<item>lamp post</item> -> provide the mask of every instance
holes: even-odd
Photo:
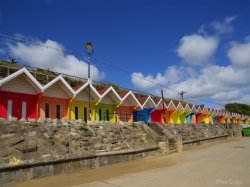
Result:
[[[85,45],[85,49],[87,53],[88,57],[87,55],[88,59],[88,80],[89,84],[88,89],[88,121],[91,121],[91,105],[90,101],[91,103],[90,99],[91,101],[90,88],[91,79],[90,76],[90,66],[91,56],[93,52],[93,46],[91,42],[87,42]]]
[[[164,111],[163,116],[163,120],[164,124],[166,124],[166,120],[165,107],[164,103],[165,103],[163,94],[163,90],[161,90],[162,103],[163,113]]]

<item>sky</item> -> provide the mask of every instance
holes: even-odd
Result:
[[[91,41],[94,46],[93,57],[91,63],[91,77],[95,80],[115,83],[123,87],[159,95],[162,88],[164,92],[164,97],[179,98],[178,92],[185,90],[184,99],[195,104],[205,104],[210,107],[221,108],[227,103],[237,102],[250,104],[250,80],[249,76],[250,68],[250,2],[246,0],[192,0],[90,0],[76,0],[72,1],[60,0],[0,0],[0,34],[16,37],[31,42],[25,43],[8,40],[0,36],[0,59],[15,58],[18,63],[36,67],[44,68],[85,78],[87,77],[87,64],[84,56],[44,47],[45,46],[72,51],[85,55],[84,46],[86,42]]]

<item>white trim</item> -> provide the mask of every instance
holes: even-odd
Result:
[[[179,106],[179,104],[182,108],[183,109],[178,111],[185,111],[185,110],[182,104],[180,103],[182,102],[179,102],[176,108],[176,110],[177,110]]]
[[[187,112],[192,112],[191,108],[190,108],[188,103],[186,103],[186,107],[185,105],[184,110]],[[188,109],[187,110],[187,108],[188,108]]]
[[[152,96],[148,96],[148,98],[147,98],[142,106],[144,109],[145,104],[147,103],[149,99],[151,100],[155,108],[156,108],[156,106],[152,98],[150,97]],[[153,108],[152,106],[151,108]]]
[[[173,105],[175,109],[173,110],[176,110],[177,109],[175,105],[171,99],[167,107],[168,110],[171,103]]]
[[[20,75],[23,74],[27,75],[27,76],[35,85],[36,86],[41,90],[39,90],[35,89],[38,91],[42,91],[43,89],[43,87],[41,85],[33,76],[26,68],[23,68],[6,77],[1,80],[0,81],[0,86],[1,86],[6,83]]]
[[[198,105],[197,109],[196,109],[198,113],[201,112],[199,113],[203,113],[203,111],[200,106],[201,105]],[[199,110],[200,110],[200,111],[199,112]]]
[[[133,97],[137,104],[140,108],[140,109],[144,109],[143,108],[140,103],[135,96],[131,90],[128,92],[127,93],[122,99],[121,97],[121,103],[123,103],[124,100],[130,95]],[[121,104],[121,105],[122,105],[123,104]]]
[[[194,104],[192,104],[191,112],[192,110],[192,112],[195,111],[193,112],[198,112],[197,109],[196,109]]]
[[[58,76],[51,81],[43,87],[43,92],[47,90],[45,89],[47,89],[59,81],[61,81],[66,88],[67,88],[72,95],[73,97],[75,94],[75,92],[71,87],[65,80],[62,76],[63,75],[60,75]]]
[[[160,98],[159,102],[156,104],[155,102],[156,105],[156,107],[157,109],[160,104],[162,105],[162,98]],[[167,109],[166,103],[164,101],[163,105],[164,103],[164,108]],[[162,109],[163,111],[163,108]]]
[[[101,96],[101,101],[111,90],[113,92],[118,99],[119,100],[118,103],[121,103],[121,99],[119,95],[117,93],[111,85]]]
[[[82,91],[89,85],[90,85],[90,87],[95,94],[96,94],[100,101],[101,97],[101,96],[93,86],[91,82],[92,81],[88,81],[80,87],[76,92],[75,90],[75,95],[73,96],[76,96]]]

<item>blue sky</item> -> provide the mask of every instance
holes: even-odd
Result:
[[[93,41],[95,48],[95,56],[129,71],[132,75],[126,74],[96,62],[93,67],[93,78],[116,83],[122,86],[147,92],[159,94],[160,87],[141,80],[138,76],[163,84],[173,89],[187,91],[187,99],[193,102],[204,103],[211,105],[215,103],[240,102],[250,103],[250,85],[248,75],[246,70],[250,69],[249,43],[250,29],[250,1],[227,0],[209,1],[198,0],[194,1],[146,0],[112,0],[72,1],[42,0],[38,1],[28,0],[21,1],[15,0],[0,0],[0,33],[12,36],[20,37],[24,39],[73,51],[84,53],[83,46],[86,41]],[[85,76],[86,66],[82,57],[41,49],[31,44],[24,45],[0,39],[0,58],[14,57],[20,62],[30,65],[46,67],[60,71],[74,73],[79,76]],[[165,89],[165,96],[170,97],[178,97],[178,93]],[[216,71],[216,76],[211,75]],[[78,67],[70,69],[74,65]],[[213,76],[210,81],[209,76]],[[211,86],[214,82],[216,86]]]

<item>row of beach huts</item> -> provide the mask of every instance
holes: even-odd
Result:
[[[181,124],[217,123],[249,124],[250,120],[249,116],[229,112],[225,110],[216,110],[202,105],[196,106],[192,104],[169,99],[164,99],[148,95],[138,95],[129,90],[125,90],[118,93],[112,86],[98,90],[90,79],[78,86],[73,88],[66,82],[62,75],[56,77],[45,85],[40,84],[26,68],[23,68],[5,77],[0,80],[0,118],[9,119],[13,118],[22,119],[31,119],[48,118],[52,119],[79,120],[87,121],[91,119],[91,121],[110,121],[115,123],[120,121],[127,122],[132,122],[143,121],[147,123],[151,123],[156,122],[170,124]]]

